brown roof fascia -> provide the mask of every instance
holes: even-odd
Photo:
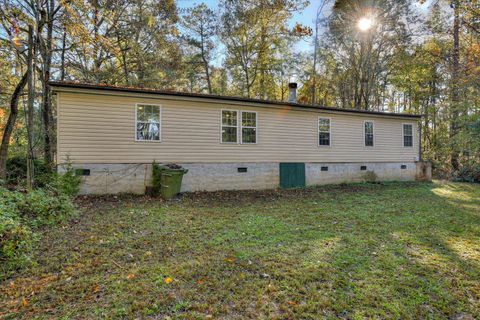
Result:
[[[271,105],[278,105],[296,107],[308,109],[320,110],[349,113],[366,114],[385,116],[408,118],[414,118],[418,119],[422,117],[421,115],[412,114],[396,113],[363,110],[328,107],[317,105],[294,103],[281,101],[277,101],[257,99],[232,96],[226,96],[210,94],[205,94],[173,91],[153,89],[107,85],[99,84],[94,84],[71,82],[57,82],[53,81],[49,83],[51,87],[65,88],[84,89],[103,90],[121,92],[125,92],[143,94],[149,94],[164,95],[195,98],[212,99],[227,101],[244,102]]]

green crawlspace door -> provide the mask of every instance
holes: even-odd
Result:
[[[298,188],[305,187],[305,163],[280,163],[280,169],[279,167],[280,175],[280,188]]]

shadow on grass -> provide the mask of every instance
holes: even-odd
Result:
[[[480,289],[478,257],[480,250],[480,188],[467,184],[390,183],[324,187],[287,191],[198,193],[186,195],[183,199],[166,202],[140,197],[84,199],[85,215],[65,228],[60,228],[45,235],[38,265],[13,279],[13,288],[6,282],[2,289],[10,299],[0,301],[0,309],[10,310],[12,318],[54,316],[116,318],[148,317],[201,318],[208,316],[223,318],[315,319],[320,318],[439,318],[478,317]]]
[[[325,311],[324,316],[355,318],[360,317],[428,318],[470,316],[478,316],[480,272],[477,257],[480,250],[479,190],[469,186],[423,184],[412,186],[412,190],[380,189],[370,186],[361,195],[343,194],[343,196],[327,194],[322,196],[314,192],[315,201],[310,203],[312,194],[303,199],[301,217],[295,217],[297,204],[287,203],[283,209],[277,207],[275,215],[265,215],[257,211],[245,214],[241,220],[230,226],[213,243],[214,247],[228,243],[238,259],[249,259],[270,262],[264,266],[275,275],[297,281],[288,281],[279,289],[284,299],[293,299],[295,307],[290,316],[302,317],[313,311],[318,312]],[[462,205],[471,202],[476,205],[473,211],[465,209]],[[273,259],[282,264],[274,263],[275,269],[267,268]],[[438,191],[443,188],[448,191],[449,197]],[[453,189],[460,195],[456,198],[448,189]],[[456,249],[452,249],[452,242],[459,244]]]

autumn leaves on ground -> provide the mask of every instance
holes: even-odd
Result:
[[[305,190],[190,194],[169,202],[149,198],[128,196],[78,199],[80,214],[67,223],[49,230],[42,234],[35,265],[0,283],[0,319],[30,318],[98,319],[238,319],[243,318],[284,319],[439,318],[472,319],[480,317],[480,186],[471,184],[439,184],[389,183],[315,188]]]

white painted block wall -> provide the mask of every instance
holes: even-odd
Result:
[[[189,171],[184,177],[181,192],[202,191],[231,190],[274,189],[279,187],[279,163],[186,163],[180,164]],[[359,182],[364,182],[371,178],[371,172],[375,173],[376,181],[414,181],[419,173],[419,163],[305,163],[306,186]],[[74,164],[75,168],[90,170],[90,175],[82,177],[81,194],[110,194],[125,193],[144,194],[146,186],[151,186],[152,164]],[[247,168],[247,172],[239,172],[237,168]],[[321,167],[328,167],[328,171],[322,171]],[[59,173],[64,171],[64,167],[59,167]],[[366,170],[361,170],[361,166],[366,166]],[[401,169],[403,164],[406,169]]]

